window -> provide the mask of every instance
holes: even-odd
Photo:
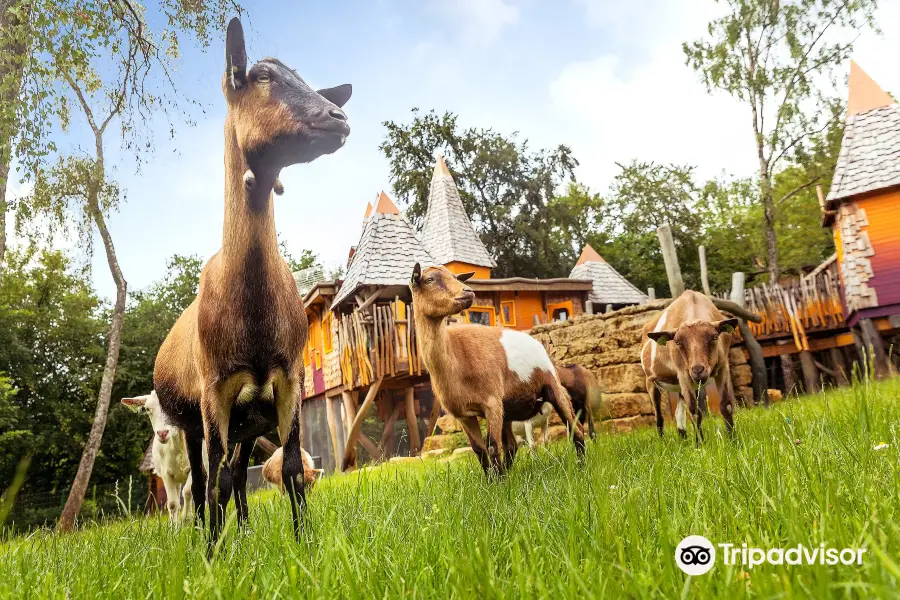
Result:
[[[323,350],[325,354],[327,354],[333,351],[332,326],[332,313],[328,312],[323,321],[322,331],[323,341]]]
[[[565,301],[563,302],[547,304],[547,310],[551,321],[566,321],[574,317],[573,302],[571,301]]]
[[[315,370],[322,370],[322,352],[316,348],[313,352],[315,360]]]
[[[309,366],[311,362],[310,347],[309,341],[308,340],[304,347],[303,356],[304,365]]]
[[[467,312],[467,322],[475,324],[490,326],[494,326],[494,312],[492,308],[482,307],[472,307]]]
[[[501,303],[501,321],[504,326],[516,326],[515,301],[505,301]]]

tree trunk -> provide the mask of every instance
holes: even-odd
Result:
[[[88,200],[88,208],[102,238],[111,274],[116,286],[116,300],[110,330],[106,362],[101,382],[95,414],[89,437],[81,458],[78,469],[58,524],[58,530],[62,532],[72,531],[78,514],[82,505],[94,464],[102,439],[106,424],[111,396],[119,355],[126,304],[127,284],[119,267],[112,239],[99,206],[97,196],[105,177],[103,164],[102,143],[98,138],[98,160],[96,172],[95,187]]]
[[[784,397],[787,398],[792,393],[798,393],[796,376],[795,376],[793,364],[793,357],[789,354],[785,354],[780,356],[785,392]]]
[[[774,284],[778,282],[779,273],[777,240],[775,230],[775,205],[771,193],[769,177],[768,172],[764,170],[761,176],[761,182],[762,198],[764,210],[764,222],[766,239],[767,261],[767,268],[770,284]]]
[[[817,394],[820,389],[819,373],[812,352],[808,351],[801,351],[799,355],[805,390],[805,394]]]

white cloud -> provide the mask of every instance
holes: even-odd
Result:
[[[458,0],[448,1],[440,0],[432,5],[442,14],[455,19],[465,44],[488,45],[497,39],[504,28],[518,23],[520,15],[520,9],[505,0]]]

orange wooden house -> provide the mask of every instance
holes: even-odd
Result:
[[[568,319],[607,304],[634,304],[647,299],[592,250],[586,251],[571,276],[547,279],[491,277],[491,270],[496,264],[473,228],[451,174],[442,157],[437,159],[430,188],[427,212],[420,235],[384,192],[378,194],[374,203],[367,205],[359,242],[350,251],[346,273],[342,281],[301,282],[297,276],[310,324],[310,339],[305,354],[304,445],[329,473],[339,465],[348,443],[358,443],[375,459],[419,453],[422,439],[433,429],[439,409],[431,394],[428,377],[417,351],[414,319],[408,304],[408,283],[414,264],[443,265],[455,273],[475,271],[476,276],[468,281],[477,296],[473,306],[450,322],[465,322],[527,330],[539,323]],[[600,270],[606,284],[613,279],[628,294],[612,293],[593,279]],[[362,430],[354,442],[347,437],[358,419]],[[376,416],[366,414],[372,405],[377,409]]]
[[[890,368],[882,336],[895,334],[900,328],[900,105],[874,82],[856,63],[851,61],[846,123],[841,148],[830,191],[823,205],[823,226],[831,228],[834,235],[841,286],[844,315],[848,326],[861,337],[864,346],[872,348],[871,361],[875,363],[876,371],[886,372]]]

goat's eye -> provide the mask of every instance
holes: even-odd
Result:
[[[425,284],[429,284],[434,282],[434,279],[430,277],[428,279],[427,277],[424,281]]]
[[[257,81],[259,82],[266,83],[270,81],[270,75],[265,72],[261,72],[257,77]]]

